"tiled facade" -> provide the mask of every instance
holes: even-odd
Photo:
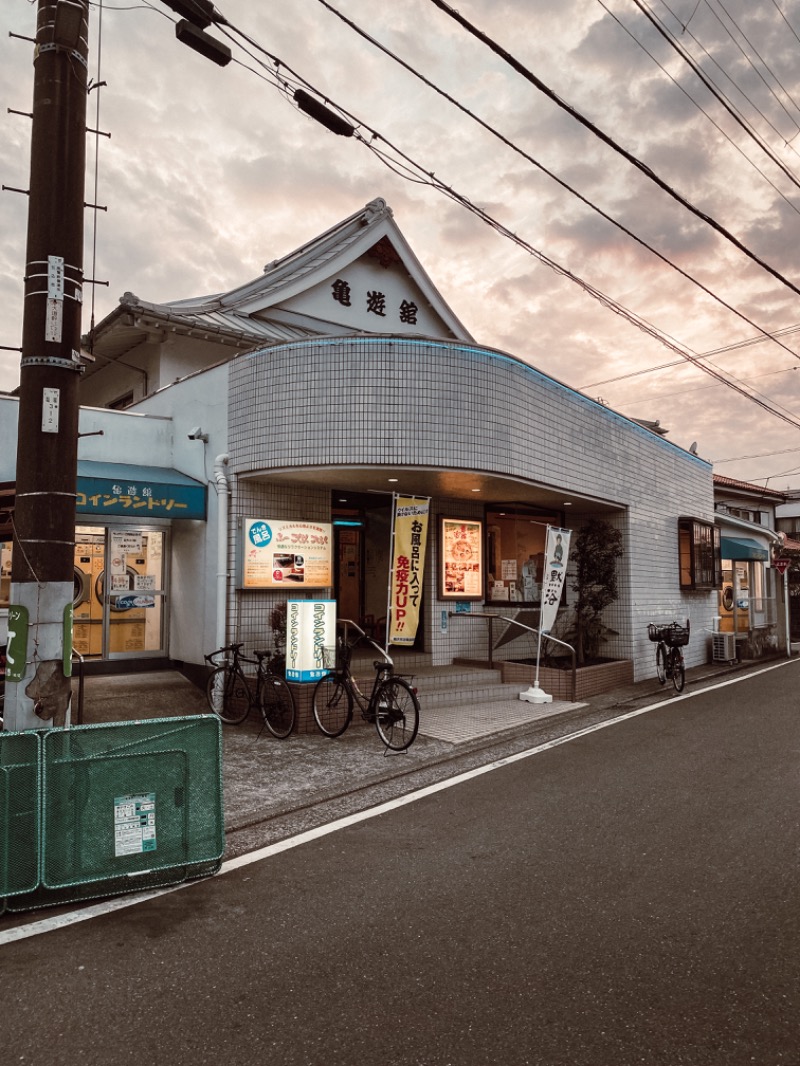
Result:
[[[696,638],[687,649],[688,666],[707,660],[705,633],[713,624],[714,596],[706,592],[686,593],[679,590],[677,520],[682,514],[713,522],[712,473],[707,463],[507,354],[460,342],[362,336],[319,339],[283,344],[240,356],[229,365],[230,381],[228,415],[230,466],[235,478],[232,519],[266,513],[275,518],[322,519],[330,517],[330,492],[304,488],[300,492],[269,484],[270,473],[310,467],[330,468],[335,489],[335,466],[423,468],[476,471],[507,480],[510,497],[515,483],[533,483],[555,489],[576,501],[564,520],[573,529],[598,510],[623,532],[624,557],[620,560],[620,597],[605,620],[619,634],[604,649],[605,654],[633,660],[637,678],[653,672],[653,651],[647,636],[647,622],[690,618]],[[433,499],[425,595],[427,651],[434,664],[487,656],[486,621],[467,617],[442,619],[449,606],[436,598],[436,519],[440,513],[482,518],[483,506],[475,501]],[[236,629],[240,640],[266,630],[266,616],[278,597],[268,594],[237,594]],[[530,641],[524,637],[506,647],[505,657],[530,653]]]

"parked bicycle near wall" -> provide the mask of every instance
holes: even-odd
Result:
[[[207,679],[206,692],[209,708],[225,723],[238,724],[246,718],[252,707],[257,707],[268,730],[278,739],[284,739],[290,735],[295,724],[296,710],[293,695],[285,680],[273,671],[270,663],[271,653],[267,651],[254,651],[255,659],[249,659],[242,654],[243,643],[233,643],[203,657],[214,669]],[[255,678],[247,678],[243,664],[256,665]],[[222,664],[217,661],[221,655],[226,657]]]
[[[395,751],[404,751],[414,742],[419,726],[419,704],[415,689],[407,679],[394,673],[394,663],[390,656],[359,627],[354,622],[342,620],[340,624],[345,629],[336,641],[335,662],[330,671],[317,682],[313,692],[312,705],[315,722],[324,735],[334,738],[343,734],[352,720],[354,704],[358,705],[361,715],[364,720],[375,724],[378,735],[386,748]],[[369,698],[360,689],[351,669],[353,650],[362,640],[376,650],[383,658],[373,663],[376,673]],[[358,636],[350,643],[345,637],[349,629],[357,630]]]
[[[685,684],[685,666],[682,648],[688,644],[690,636],[690,623],[687,618],[685,627],[677,622],[664,626],[658,626],[652,623],[648,625],[649,639],[656,644],[656,665],[658,680],[662,686],[667,680],[671,680],[676,691],[682,691]]]

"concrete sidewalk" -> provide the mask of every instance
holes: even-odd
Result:
[[[414,788],[420,772],[436,767],[438,773],[456,772],[465,759],[491,761],[500,745],[522,747],[579,729],[588,724],[615,717],[633,709],[677,696],[671,686],[662,688],[654,678],[589,699],[585,704],[557,703],[534,705],[518,700],[519,688],[509,685],[509,699],[458,708],[422,708],[420,734],[407,753],[387,755],[373,727],[355,718],[346,733],[335,741],[318,734],[296,734],[281,742],[262,729],[254,711],[241,726],[223,725],[223,772],[225,792],[225,830],[229,838],[287,814],[359,793],[388,781]],[[204,694],[176,671],[149,674],[105,675],[85,679],[83,724],[208,713]],[[736,675],[783,660],[731,666],[717,664],[694,668],[687,673],[686,694]]]

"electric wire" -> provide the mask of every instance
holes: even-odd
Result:
[[[486,122],[459,101],[402,59],[326,0],[317,0],[323,7],[338,18],[355,32],[474,121],[498,140],[536,167],[562,188],[674,270],[732,313],[746,322],[789,354],[794,360],[796,353],[770,333],[719,296],[693,276],[632,231],[622,223],[615,219],[536,159],[502,134],[493,126]]]
[[[588,389],[634,377],[641,376],[679,365],[684,361],[674,360],[667,363],[630,372],[580,386],[582,391]],[[764,342],[760,336],[732,343],[699,355],[698,358],[704,359],[714,355],[725,354],[746,347]],[[800,332],[800,325],[795,325],[776,332],[772,336],[785,335]]]
[[[741,27],[736,19],[730,12],[722,0],[715,0],[719,6],[758,59],[761,64],[797,111],[800,111],[800,107],[788,90]],[[800,126],[787,109],[773,88],[766,80],[727,27],[725,28],[732,40],[746,60],[792,123],[797,131],[800,132]],[[722,22],[706,0],[707,5],[718,20]]]
[[[800,420],[788,412],[783,412],[727,378],[715,368],[703,364],[696,354],[645,319],[616,301],[514,233],[488,213],[419,164],[384,136],[317,89],[301,75],[226,19],[227,28],[219,27],[237,46],[242,47],[233,35],[242,37],[250,46],[268,58],[275,68],[270,74],[275,77],[279,69],[288,72],[291,77],[321,98],[354,126],[354,137],[370,150],[385,165],[390,166],[401,176],[427,184],[466,209],[559,275],[571,280],[602,305],[674,351],[686,360],[771,414],[796,428],[800,428]],[[376,142],[385,145],[392,155],[377,146]],[[370,139],[364,136],[362,129],[369,134]]]
[[[650,58],[681,93],[704,115],[707,120],[741,157],[746,161],[786,204],[792,210],[800,216],[800,207],[791,200],[728,133],[672,74],[644,43],[638,39],[635,35],[607,5],[603,0],[596,0],[606,12],[619,26]]]
[[[778,158],[770,147],[760,136],[727,97],[703,71],[690,54],[665,27],[662,20],[652,12],[642,0],[630,0],[644,15],[659,33],[688,65],[699,79],[740,127],[762,150],[795,186],[800,190],[800,179]],[[763,114],[750,99],[746,97],[751,105],[765,120],[776,134],[785,140],[777,129]]]
[[[742,253],[796,294],[800,296],[800,288],[746,246],[728,230],[713,218],[698,208],[661,178],[646,164],[624,148],[576,109],[564,101],[540,79],[498,44],[462,16],[443,0],[428,0],[488,47],[551,100],[618,154],[624,158],[669,196],[708,225],[732,244]],[[793,183],[798,183],[792,176]]]
[[[797,154],[790,142],[732,76],[708,50],[693,33],[688,34],[715,67],[790,150]],[[711,16],[715,19],[734,45],[786,114],[788,119],[794,126],[796,132],[800,132],[800,127],[742,47],[728,27],[707,1],[706,6]],[[701,79],[705,76],[718,91],[717,99],[722,98],[729,106],[729,114],[732,108],[738,117],[740,125],[745,125],[751,137],[757,137],[752,125],[724,92],[722,88],[711,78],[710,74],[704,75],[701,69],[692,58],[689,64],[691,68]],[[676,46],[674,35],[666,26],[662,19],[658,19],[662,29],[662,36],[666,36],[674,47],[685,60],[689,53],[684,56],[680,46]],[[659,0],[669,13],[678,21],[676,14],[665,0]],[[779,162],[769,148],[768,153],[775,163]],[[727,14],[724,5],[720,4],[721,9]],[[634,0],[637,5],[641,10],[641,4]],[[654,13],[652,18],[658,18]]]

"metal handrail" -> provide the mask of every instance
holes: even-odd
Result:
[[[470,618],[484,618],[489,619],[489,654],[488,659],[489,667],[493,669],[493,639],[492,624],[493,620],[498,619],[514,625],[521,629],[541,637],[569,650],[571,656],[572,692],[572,702],[575,702],[577,689],[577,658],[575,648],[567,643],[547,633],[527,625],[507,616],[498,615],[486,612],[472,612],[468,613],[449,612],[449,617]]]
[[[358,639],[353,645],[353,647],[363,639],[382,655],[388,666],[394,667],[394,662],[392,658],[385,649],[381,648],[359,625],[352,620],[343,618],[337,620],[337,624],[345,627],[345,638],[348,630],[349,626],[358,631],[359,635]]]

